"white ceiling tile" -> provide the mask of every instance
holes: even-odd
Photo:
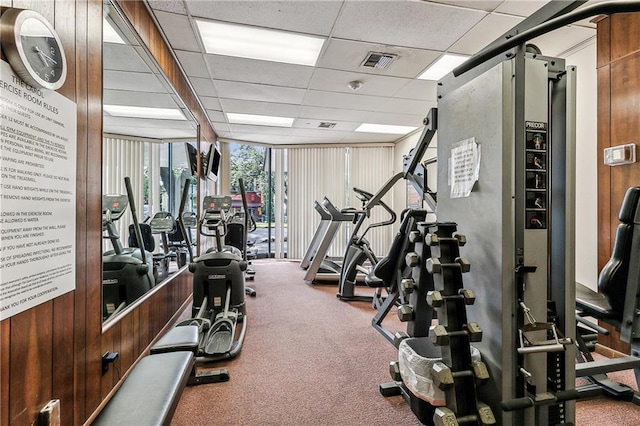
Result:
[[[305,95],[304,102],[304,106],[329,107],[339,105],[345,109],[350,109],[368,111],[408,114],[419,114],[426,113],[427,109],[427,101],[393,98],[355,94],[315,91],[311,90]]]
[[[103,69],[108,70],[113,70],[139,72],[145,72],[150,73],[151,71],[149,67],[138,54],[135,48],[128,45],[109,43],[105,43],[103,49]]]
[[[413,48],[338,39],[331,39],[324,54],[320,58],[318,62],[318,68],[325,68],[377,75],[382,75],[399,77],[414,78],[428,65],[441,55],[441,51],[423,50]],[[397,55],[396,59],[390,64],[388,68],[383,70],[362,67],[360,66],[370,52],[386,53]]]
[[[214,110],[207,110],[208,118],[209,116],[210,121],[215,122],[226,122],[226,118],[223,112],[222,111]]]
[[[234,140],[251,142],[273,144],[289,144],[289,136],[281,135],[277,135],[262,133],[231,132],[231,136],[227,138]]]
[[[437,98],[437,82],[435,81],[414,79],[410,81],[392,96],[399,98],[414,99],[424,100],[432,102],[436,102]]]
[[[339,131],[348,132],[353,131],[360,126],[361,122],[350,122],[331,120],[321,120],[300,118],[295,121],[293,127],[297,129],[308,129],[321,132],[328,131]],[[320,123],[324,123],[328,122],[335,123],[335,127],[329,129],[325,129],[319,128]]]
[[[165,88],[154,75],[146,73],[128,72],[123,72],[111,70],[105,70],[103,74],[104,79],[103,84],[103,89],[122,90],[126,90],[136,92],[152,92],[165,93]]]
[[[218,0],[214,1],[186,0],[187,6],[192,16],[228,22],[232,22],[264,27],[326,36],[330,34],[335,19],[339,12],[343,1],[332,0],[312,1],[229,1]]]
[[[220,134],[220,132],[231,132],[230,127],[227,123],[219,121],[213,121],[212,124],[216,133]],[[222,113],[219,114],[222,115]],[[210,116],[211,118],[211,113]]]
[[[529,42],[539,47],[544,55],[551,56],[557,56],[581,43],[585,42],[595,37],[595,29],[578,26],[567,26],[533,39]]]
[[[505,0],[502,4],[495,9],[496,12],[514,15],[524,17],[531,15],[547,3],[550,1],[548,0]]]
[[[405,135],[378,134],[372,133],[354,132],[346,136],[343,140],[344,143],[370,143],[395,142]]]
[[[504,1],[502,0],[430,0],[430,2],[435,3],[447,4],[452,6],[468,8],[482,10],[489,12],[493,11],[497,7]]]
[[[180,63],[188,76],[190,78],[194,77],[199,78],[210,78],[210,76],[205,62],[203,58],[203,54],[195,52],[191,52],[176,50],[176,54]]]
[[[346,109],[309,106],[303,106],[297,120],[304,119],[314,119],[326,121],[346,121],[363,123],[364,122],[379,124],[404,125],[411,126],[420,126],[424,117],[423,113],[417,113],[417,115],[407,114],[384,113],[376,112],[352,110]]]
[[[187,16],[159,11],[155,13],[155,14],[172,48],[178,50],[182,50],[196,52],[200,52],[200,47],[191,23]]]
[[[229,80],[245,82],[266,84],[299,88],[306,88],[313,73],[314,68],[307,66],[288,64],[250,59],[206,54],[205,60],[209,66],[212,78],[220,80]]]
[[[352,130],[348,131],[341,131],[333,129],[322,129],[298,128],[294,128],[291,133],[291,137],[300,136],[318,138],[329,138],[335,140],[341,140],[352,132]]]
[[[220,111],[222,109],[221,104],[219,99],[215,97],[211,97],[199,96],[200,99],[205,109],[216,110]]]
[[[152,9],[157,10],[175,13],[186,14],[186,10],[184,2],[181,0],[147,0],[147,1]]]
[[[474,54],[488,45],[502,35],[521,22],[524,18],[509,15],[499,14],[489,14],[467,33],[451,46],[450,52],[470,55]]]
[[[347,0],[335,25],[333,36],[339,38],[435,50],[445,50],[485,16],[485,12],[469,9],[455,8],[437,4],[420,1],[369,1]],[[455,21],[455,25],[450,24]]]
[[[300,106],[298,105],[268,102],[260,102],[235,99],[223,99],[224,109],[227,112],[240,112],[248,114],[267,115],[285,117],[296,117],[300,110]]]
[[[344,140],[344,136],[340,134],[335,134],[327,133],[323,135],[308,135],[300,134],[295,130],[294,133],[289,137],[288,144],[296,145],[309,144],[335,144],[340,143]]]
[[[215,88],[211,79],[205,78],[201,78],[191,77],[190,81],[198,97],[199,96],[217,96],[217,92]]]
[[[274,135],[288,136],[291,132],[291,128],[268,126],[246,125],[240,124],[229,124],[230,128],[233,133],[254,133]]]
[[[282,103],[299,104],[303,101],[305,90],[301,89],[255,84],[216,80],[214,83],[221,98],[238,99],[258,101]],[[224,100],[221,102],[224,104]]]
[[[128,90],[117,90],[105,89],[103,92],[103,103],[109,105],[147,106],[151,106],[159,108],[178,108],[171,94],[151,92],[136,92]]]
[[[362,95],[391,96],[411,80],[403,78],[365,74],[325,69],[317,69],[313,76],[309,85],[310,89],[317,90],[338,92],[342,92],[351,94],[355,93]],[[358,80],[362,82],[362,87],[355,92],[347,84],[354,80]]]

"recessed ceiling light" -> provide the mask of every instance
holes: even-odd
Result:
[[[315,65],[325,40],[324,38],[313,36],[295,34],[282,31],[224,23],[195,20],[207,53],[229,56],[296,64],[311,66]]]
[[[230,113],[226,113],[229,123],[236,124],[261,125],[263,126],[286,127],[292,127],[294,118],[273,116],[257,115],[248,114]]]
[[[391,125],[387,125],[366,123],[362,123],[359,127],[354,130],[357,132],[382,133],[387,134],[406,134],[411,132],[417,129],[417,127],[407,126]]]
[[[103,41],[107,43],[126,44],[125,42],[118,33],[109,22],[109,21],[103,18]]]
[[[439,80],[468,59],[468,56],[449,54],[447,53],[442,56],[434,63],[422,74],[417,79],[432,80]]]
[[[173,120],[184,120],[186,119],[179,109],[155,108],[131,106],[113,105],[103,105],[103,108],[109,115],[117,117],[138,118]]]

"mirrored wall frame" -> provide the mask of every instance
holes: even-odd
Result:
[[[103,35],[103,236],[113,235],[103,243],[103,331],[110,327],[125,313],[133,309],[185,268],[185,251],[180,249],[180,242],[170,238],[170,232],[161,232],[162,226],[153,228],[150,236],[156,246],[150,262],[145,259],[149,272],[141,275],[142,261],[136,262],[127,258],[137,251],[124,248],[134,245],[136,232],[132,232],[133,241],[129,241],[129,226],[134,222],[130,199],[135,206],[137,222],[151,221],[157,213],[165,212],[176,217],[182,191],[185,186],[191,187],[186,208],[195,214],[196,203],[190,202],[197,193],[197,179],[191,180],[186,156],[185,143],[199,146],[199,131],[194,117],[178,95],[155,59],[149,52],[116,3],[105,1],[104,6]],[[115,220],[113,202],[129,204],[121,216]],[[105,195],[126,195],[125,176],[130,180],[131,197],[110,197]],[[119,266],[130,261],[135,263],[129,272],[117,273]],[[137,250],[139,259],[142,254],[141,250]],[[147,223],[146,232],[152,227]],[[110,225],[115,234],[108,231]]]

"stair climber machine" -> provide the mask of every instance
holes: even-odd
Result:
[[[103,216],[102,225],[107,234],[104,238],[108,238],[111,242],[113,250],[104,252],[102,257],[103,279],[103,320],[107,319],[127,306],[147,292],[155,285],[153,258],[151,253],[139,248],[144,246],[129,177],[125,177],[125,183],[127,195],[103,195]],[[123,248],[115,223],[126,211],[128,205],[132,215],[137,247]]]
[[[233,358],[239,354],[244,340],[247,324],[245,294],[255,295],[255,291],[246,287],[244,274],[248,264],[238,248],[223,245],[231,201],[231,196],[205,196],[203,203],[202,216],[199,227],[202,235],[215,237],[216,246],[190,263],[189,269],[193,274],[193,295],[192,318],[177,325],[198,325],[200,337],[197,361],[205,363]],[[244,187],[241,180],[240,185],[244,199]]]
[[[397,218],[396,213],[385,203],[381,201],[377,204],[383,208],[390,217],[386,220],[369,224],[361,235],[358,234],[364,223],[371,215],[371,210],[376,206],[369,204],[373,194],[361,189],[353,187],[357,197],[362,201],[362,210],[353,210],[355,224],[343,258],[338,287],[337,297],[344,301],[371,301],[374,309],[377,309],[383,300],[382,287],[378,288],[373,296],[369,295],[356,295],[355,290],[359,274],[362,278],[368,274],[370,269],[378,263],[378,259],[371,249],[370,242],[364,237],[371,229],[394,224]]]

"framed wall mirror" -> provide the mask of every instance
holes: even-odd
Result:
[[[186,241],[192,241],[195,234],[195,201],[197,180],[194,159],[198,156],[198,125],[161,70],[115,4],[107,1],[104,5],[103,34],[103,92],[102,243],[102,316],[104,327],[116,321],[119,315],[131,308],[147,294],[167,282],[188,264],[191,247]],[[188,234],[191,238],[185,238],[182,228]],[[186,226],[179,226],[179,218]]]

